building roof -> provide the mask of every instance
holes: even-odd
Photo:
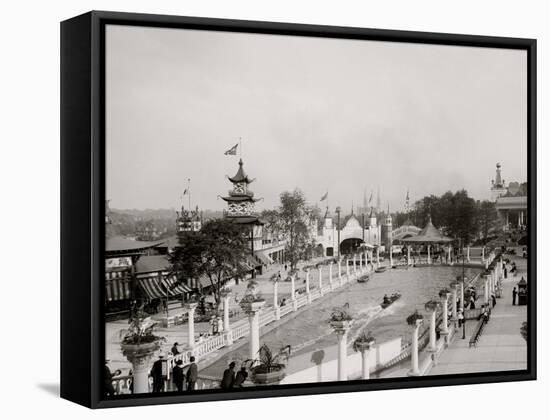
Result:
[[[244,194],[242,195],[232,195],[225,197],[221,197],[224,201],[229,202],[250,202],[248,201],[256,202],[260,200],[258,199],[254,199],[251,194]]]
[[[249,178],[244,171],[243,166],[243,162],[241,158],[239,161],[239,168],[236,174],[232,177],[228,177],[228,178],[231,182],[236,183],[244,182],[248,184],[252,183],[254,180]]]
[[[165,255],[145,255],[140,258],[136,263],[135,267],[136,269],[136,273],[145,273],[152,272],[165,271],[171,267],[171,265],[169,261]]]
[[[432,223],[430,217],[425,227],[420,231],[418,235],[411,237],[402,239],[403,242],[414,243],[444,243],[451,242],[453,239],[446,236],[441,233]]]
[[[138,254],[146,250],[154,247],[159,245],[164,242],[164,240],[154,241],[139,241],[127,239],[118,235],[117,237],[107,238],[106,241],[105,250],[106,254],[115,255],[134,254]]]

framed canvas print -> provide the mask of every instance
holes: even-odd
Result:
[[[536,215],[535,210],[536,40],[104,12],[91,12],[61,23],[62,355],[61,396],[92,408],[527,380],[536,379]]]

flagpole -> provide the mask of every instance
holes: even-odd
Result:
[[[190,182],[190,178],[188,178],[188,190],[187,188],[188,196],[188,210],[191,211],[191,199]]]
[[[242,139],[243,138],[239,137],[239,156],[242,161]]]

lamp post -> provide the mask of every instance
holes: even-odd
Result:
[[[340,260],[340,216],[341,210],[340,206],[337,206],[335,212],[336,210],[337,216],[337,239],[338,237],[337,244],[338,260]]]
[[[462,247],[462,298],[463,313],[462,328],[462,339],[466,339],[466,330],[465,325],[466,321],[465,312],[464,298],[465,280],[465,260],[464,249],[464,245],[463,241],[461,241]]]

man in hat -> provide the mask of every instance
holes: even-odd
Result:
[[[517,292],[516,286],[515,288],[514,286],[512,293],[512,305],[516,305],[516,298],[518,293]]]
[[[165,375],[164,377],[163,371],[164,355],[160,354],[158,360],[154,362],[151,371],[151,375],[153,379],[153,392],[155,393],[162,392],[164,389]]]
[[[176,366],[174,366],[172,374],[173,374],[173,382],[177,389],[177,391],[183,391],[183,387],[185,378],[185,375],[183,369],[183,361],[181,360],[177,360],[176,362]]]
[[[198,368],[196,363],[195,362],[195,357],[191,355],[190,360],[191,364],[189,366],[186,377],[187,385],[187,391],[194,391],[196,382],[198,378]]]
[[[235,366],[235,362],[231,362],[229,365],[228,369],[224,370],[223,377],[221,383],[221,388],[224,389],[228,389],[232,388],[235,381],[235,374],[234,370]]]
[[[178,342],[175,342],[171,349],[171,352],[173,356],[175,356],[181,353],[179,351],[178,348],[178,344],[179,346]]]
[[[110,362],[109,358],[105,360],[104,371],[104,392],[106,396],[111,396],[115,395],[115,390],[112,384],[112,379],[114,375],[112,374],[108,365]]]

